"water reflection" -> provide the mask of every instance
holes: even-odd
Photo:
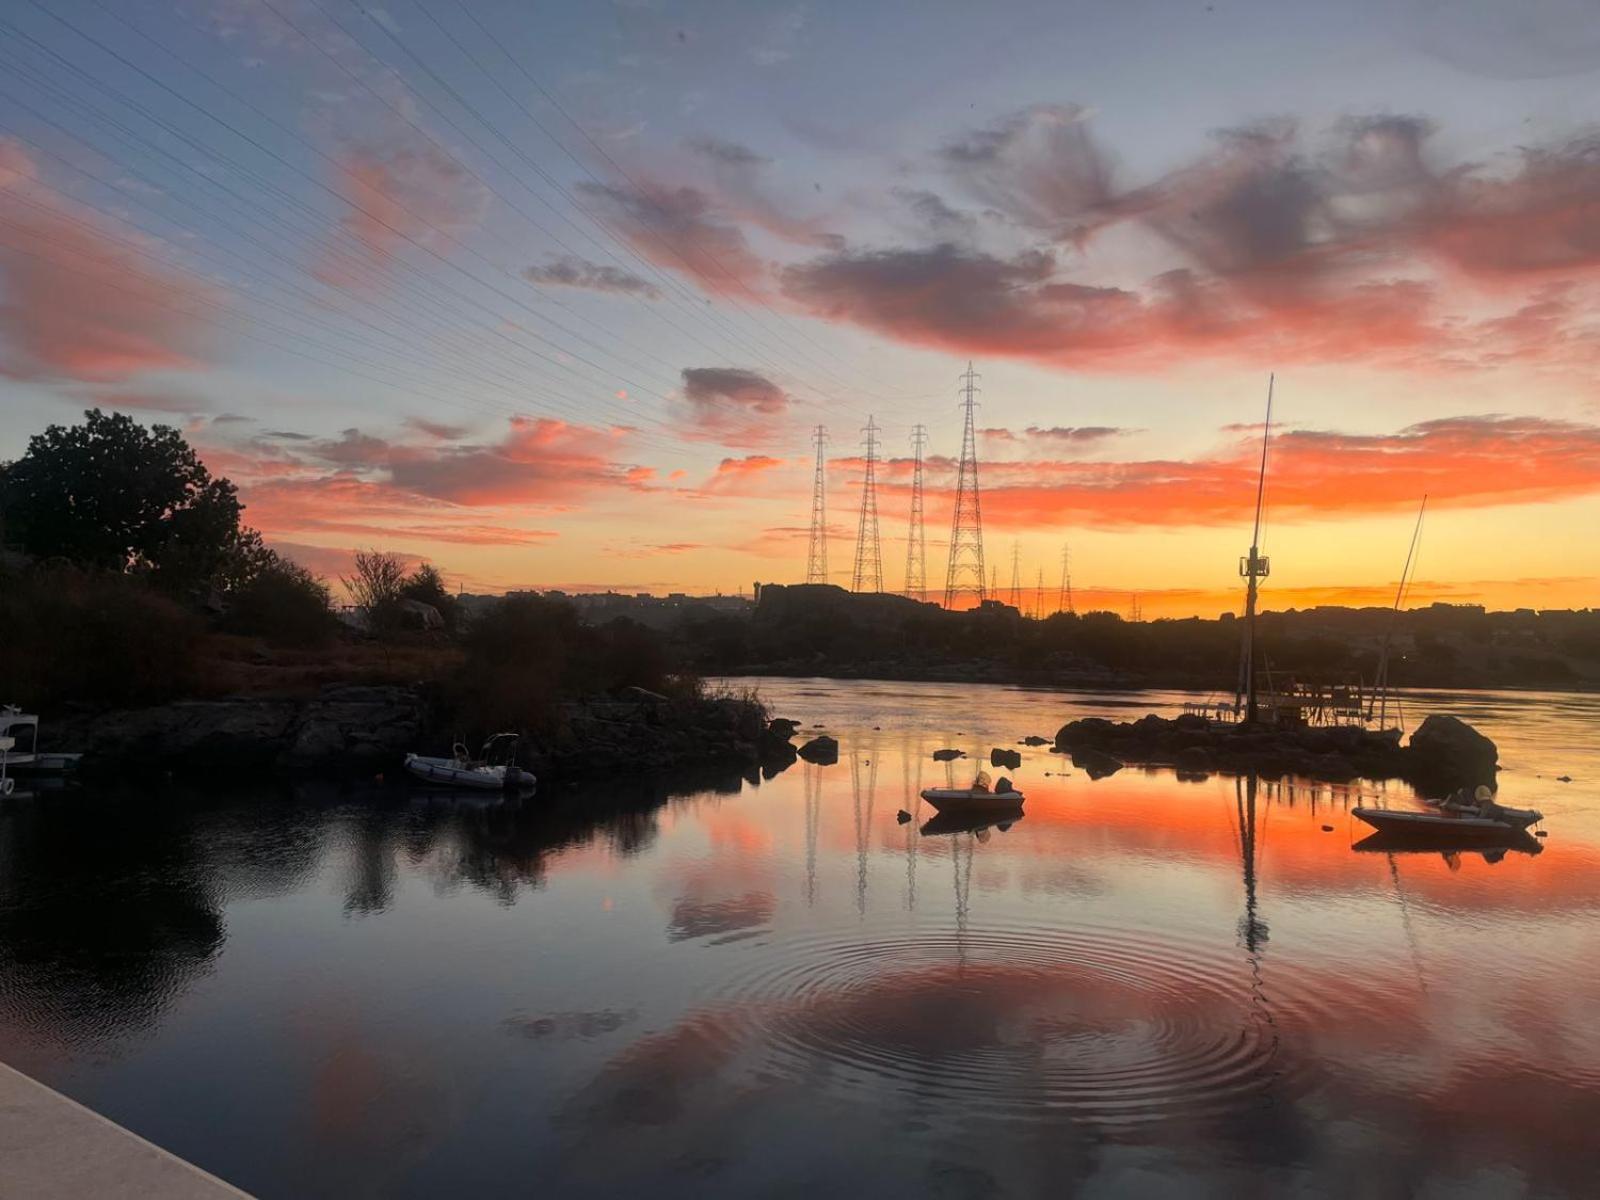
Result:
[[[1600,1102],[1600,798],[1540,781],[1539,774],[1600,778],[1600,761],[1573,752],[1600,702],[1521,719],[1509,698],[1461,701],[1499,714],[1519,765],[1504,785],[1548,812],[1549,843],[1450,849],[1376,842],[1347,813],[1355,803],[1409,803],[1405,790],[1135,770],[1093,782],[1043,747],[1023,751],[1026,815],[939,816],[919,800],[925,762],[939,745],[1004,746],[1077,715],[1063,696],[990,687],[764,684],[780,709],[839,736],[840,761],[754,782],[734,772],[559,790],[517,805],[465,803],[393,789],[59,797],[0,807],[0,1052],[260,1196],[500,1194],[534,1178],[551,1195],[745,1195],[823,1187],[887,1195],[1073,1193],[1586,1194]]]

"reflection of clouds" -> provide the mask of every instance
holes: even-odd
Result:
[[[723,935],[766,925],[770,922],[776,907],[776,900],[770,892],[748,892],[741,896],[717,900],[701,901],[685,897],[674,904],[668,930],[669,939],[673,941],[716,935]]]
[[[335,1015],[305,1010],[296,1017],[296,1049],[310,1057],[309,1103],[305,1109],[319,1195],[372,1196],[387,1194],[440,1144],[456,1134],[463,1108],[452,1065],[433,1057],[422,1038],[402,1041],[379,1035],[358,1011]]]

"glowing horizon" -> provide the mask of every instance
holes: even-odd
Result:
[[[1413,603],[1591,608],[1600,589],[1600,437],[1594,302],[1600,295],[1600,153],[1584,114],[1600,57],[1543,2],[1536,36],[1484,8],[1437,20],[1424,5],[1359,7],[1343,22],[1310,5],[1172,14],[1175,51],[1152,48],[1136,13],[1067,16],[1018,1],[988,13],[887,3],[845,15],[792,4],[715,15],[694,3],[553,6],[534,19],[506,0],[362,7],[289,0],[101,6],[86,1],[7,14],[5,62],[20,92],[0,91],[0,366],[8,400],[0,461],[22,452],[28,435],[95,405],[181,426],[272,544],[330,578],[367,546],[431,561],[467,590],[737,591],[804,578],[814,427],[828,426],[833,581],[848,584],[861,467],[858,432],[871,414],[884,430],[879,492],[885,587],[902,588],[911,426],[928,426],[928,595],[941,597],[959,428],[955,380],[970,358],[983,375],[979,446],[986,550],[1006,599],[1015,541],[1027,611],[1040,574],[1053,609],[1063,544],[1072,544],[1075,607],[1179,617],[1238,610],[1267,373],[1279,378],[1268,508],[1266,608],[1391,603],[1419,500],[1430,497]],[[925,85],[959,60],[972,84],[957,97]]]

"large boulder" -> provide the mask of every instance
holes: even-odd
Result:
[[[1498,752],[1495,743],[1458,718],[1446,715],[1432,714],[1412,733],[1407,749],[1408,775],[1429,789],[1445,790],[1482,785],[1495,786],[1498,763]]]
[[[1091,717],[1073,721],[1061,727],[1056,734],[1055,747],[1063,751],[1079,746],[1103,746],[1114,736],[1119,728],[1116,723],[1104,718]]]
[[[990,759],[991,766],[1013,770],[1021,769],[1021,755],[1016,750],[996,747],[991,750]]]

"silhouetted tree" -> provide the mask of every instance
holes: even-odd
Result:
[[[355,605],[365,610],[369,628],[376,634],[386,637],[399,629],[399,603],[407,577],[404,561],[396,554],[372,550],[355,552],[354,574],[340,579]]]
[[[90,409],[79,426],[52,425],[31,439],[23,456],[0,471],[0,509],[7,541],[37,559],[64,559],[76,565],[120,572],[148,572],[166,591],[178,593],[218,584],[230,569],[247,571],[260,539],[240,527],[241,506],[231,481],[213,476],[176,429],[159,424],[146,429],[125,415]]]

